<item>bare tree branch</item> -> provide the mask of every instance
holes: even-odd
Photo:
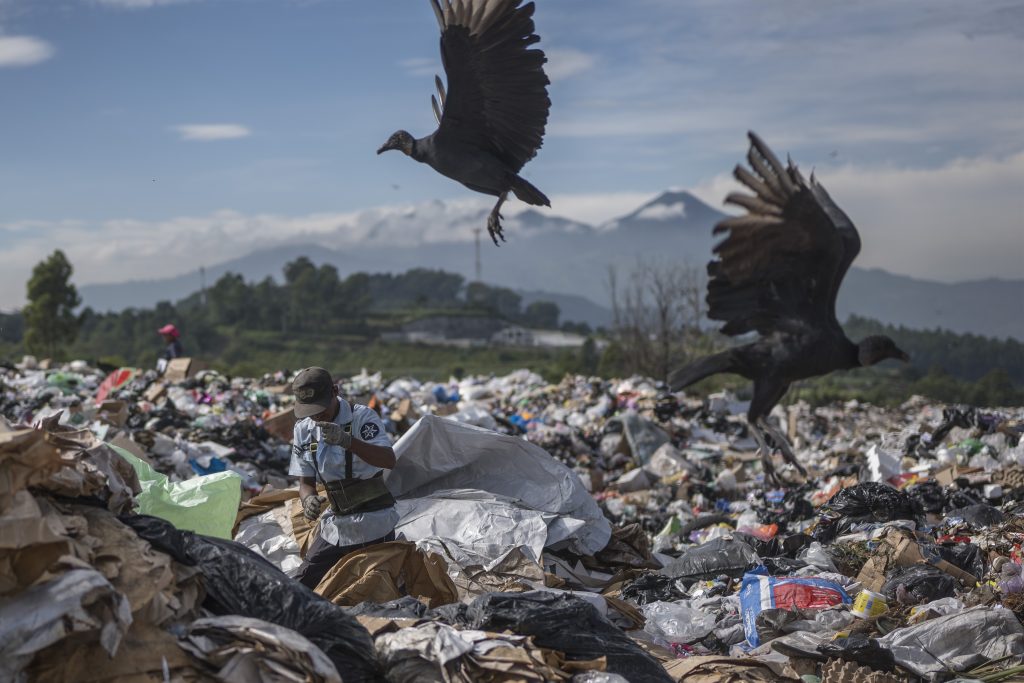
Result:
[[[703,318],[705,281],[702,272],[688,265],[639,260],[633,268],[620,292],[618,275],[614,266],[609,267],[608,281],[613,311],[613,334],[622,351],[627,371],[666,380],[670,372],[687,358],[690,344],[700,338],[700,325]]]

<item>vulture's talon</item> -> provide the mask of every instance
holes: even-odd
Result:
[[[488,218],[487,228],[492,240],[496,246],[500,246],[499,237],[501,242],[506,242],[501,223],[501,218],[503,218],[500,212],[492,211]]]

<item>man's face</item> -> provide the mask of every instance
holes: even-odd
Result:
[[[173,335],[167,334],[163,334],[163,339],[164,337],[165,342],[169,344],[173,342],[175,338]]]
[[[329,407],[310,418],[315,422],[328,422],[333,420],[338,413],[340,407],[337,395],[337,387],[335,386],[334,390],[335,394]]]

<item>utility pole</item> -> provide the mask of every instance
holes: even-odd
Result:
[[[205,275],[205,266],[200,266],[201,290],[201,305],[205,307],[207,303],[207,297]]]
[[[481,238],[482,228],[474,228],[475,240],[475,281],[479,283],[482,282],[482,272],[481,251],[480,236]]]

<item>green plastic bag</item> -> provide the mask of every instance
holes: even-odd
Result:
[[[969,438],[961,442],[960,447],[966,452],[968,456],[973,456],[979,453],[983,449],[985,444],[977,438]]]
[[[166,476],[156,471],[147,463],[126,450],[117,446],[110,446],[133,466],[141,483],[142,491],[135,499],[137,513],[155,516],[171,522],[176,528],[218,538],[231,539],[233,526],[237,515],[241,497],[241,476],[229,471],[198,477],[178,483],[171,483]]]

